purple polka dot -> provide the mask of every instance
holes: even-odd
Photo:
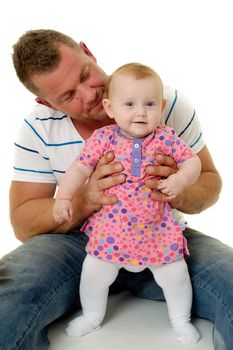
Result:
[[[114,208],[113,211],[114,214],[118,213],[118,209]]]
[[[147,257],[143,257],[142,260],[146,262],[147,260],[148,262],[148,258]]]
[[[164,140],[164,136],[160,136],[159,138],[160,140]]]
[[[119,247],[116,245],[114,245],[113,248],[115,250],[119,250]]]
[[[100,245],[96,248],[100,251],[104,250],[103,249],[103,246]]]
[[[161,225],[161,227],[164,227],[162,228],[166,227],[166,223],[162,222]]]
[[[166,140],[165,143],[166,146],[171,146],[172,142],[170,140]]]
[[[117,141],[112,140],[111,143],[111,144],[116,145],[117,145]]]
[[[121,262],[123,262],[125,259],[122,257],[120,257],[119,260]]]
[[[114,217],[112,213],[108,214],[109,219],[110,218],[113,218]]]
[[[120,211],[124,214],[127,213],[127,209],[124,208]]]
[[[100,255],[99,254],[99,253],[96,249],[94,252],[95,257],[96,256]]]
[[[116,241],[115,240],[113,236],[112,238],[111,236],[107,238],[107,243],[112,244]]]
[[[105,257],[109,260],[112,260],[112,255],[109,255],[109,254]]]
[[[131,221],[135,223],[138,222],[138,218],[137,217],[133,217],[132,216]]]
[[[178,249],[178,244],[177,243],[173,243],[170,247],[171,250],[174,251]]]

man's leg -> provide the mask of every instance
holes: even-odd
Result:
[[[188,242],[188,246],[190,253],[186,260],[193,288],[193,304],[192,311],[196,316],[210,320],[214,323],[213,340],[215,350],[232,350],[233,328],[233,248],[225,245],[219,241],[194,230],[190,229],[186,229],[184,234]],[[133,274],[125,271],[125,276],[120,275],[124,280],[126,284],[126,288],[139,297],[155,300],[164,300],[162,289],[155,283],[152,273],[147,269],[139,274]]]
[[[47,234],[36,237],[28,241],[15,250],[4,257],[0,261],[0,350],[43,350],[48,349],[49,345],[48,332],[48,327],[51,322],[65,313],[80,307],[79,292],[79,286],[82,264],[86,254],[85,247],[87,239],[84,234],[78,232],[66,235],[60,234]]]
[[[214,350],[233,350],[233,267],[233,248],[232,248],[213,238],[204,235],[192,230],[187,230],[186,238],[188,239],[188,245],[190,253],[186,260],[188,265],[193,287],[193,313],[198,316],[209,319],[214,322],[213,337]]]
[[[73,337],[79,337],[87,334],[98,328],[102,322],[105,315],[109,290],[109,286],[114,282],[118,274],[120,267],[114,264],[95,258],[88,254],[85,259],[83,264],[83,268],[81,276],[80,289],[80,293],[81,305],[84,313],[70,322],[66,330],[67,334]]]

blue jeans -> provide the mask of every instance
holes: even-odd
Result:
[[[81,268],[85,255],[86,236],[78,231],[67,234],[47,234],[38,236],[28,241],[15,250],[4,257],[0,262],[0,350],[44,350],[49,348],[48,328],[51,323],[59,317],[80,307],[78,294]],[[212,238],[191,229],[186,229],[185,234],[190,252],[190,256],[186,259],[189,269],[193,286],[194,297],[192,311],[194,315],[211,320],[214,324],[213,341],[215,350],[233,350],[233,249]],[[151,272],[147,269],[140,273],[135,274],[121,269],[117,279],[111,287],[111,292],[117,292],[128,290],[138,297],[156,300],[164,299],[162,291],[155,283]]]

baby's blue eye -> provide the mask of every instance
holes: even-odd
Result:
[[[155,103],[151,101],[149,103],[148,101],[146,105],[149,107],[151,107],[155,105]]]
[[[133,102],[129,101],[127,103],[126,101],[126,106],[130,106],[129,107],[133,106]]]

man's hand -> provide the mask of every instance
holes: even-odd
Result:
[[[106,155],[101,158],[95,170],[91,176],[87,184],[86,185],[84,197],[86,202],[95,210],[99,209],[104,205],[113,204],[117,202],[117,197],[114,195],[105,196],[107,195],[104,193],[105,190],[122,183],[125,181],[125,175],[120,173],[123,169],[122,163],[118,162],[113,162],[114,158],[114,153],[109,151]]]

